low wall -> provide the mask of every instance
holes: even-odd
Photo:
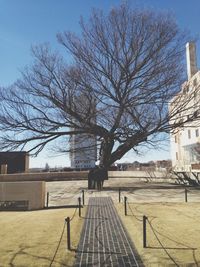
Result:
[[[75,172],[50,172],[30,173],[23,173],[0,175],[0,182],[23,181],[61,181],[80,180],[86,180],[88,175],[88,171],[83,171],[79,172],[77,171]]]
[[[34,182],[29,182],[25,181],[27,182],[0,182],[0,210],[31,210],[40,209],[44,208],[45,204],[45,182],[36,181]]]
[[[123,178],[162,178],[166,177],[166,173],[165,172],[153,171],[150,172],[146,171],[109,171],[109,177],[111,178],[113,177],[121,178],[125,177]]]
[[[159,182],[174,182],[175,176],[170,174],[168,174],[164,171],[109,171],[108,175],[110,179],[111,178],[130,178],[142,180],[148,181]]]
[[[76,171],[74,172],[52,172],[54,173],[49,172],[33,173],[12,174],[0,175],[0,182],[25,181],[47,181],[45,182],[52,181],[60,181],[81,180],[87,180],[88,175],[88,171]],[[134,178],[156,180],[166,180],[166,172],[160,171],[151,172],[145,171],[109,171],[108,173],[108,177],[111,178]],[[168,178],[173,180],[173,177]]]

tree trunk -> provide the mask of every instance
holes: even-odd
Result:
[[[102,190],[104,181],[108,179],[108,169],[110,165],[110,159],[112,151],[114,144],[114,140],[110,138],[109,138],[102,140],[100,151],[100,162],[99,166],[91,170],[88,175],[88,189],[95,189]]]
[[[112,151],[114,145],[114,141],[113,139],[109,137],[109,138],[104,139],[101,144],[100,153],[100,162],[99,166],[102,168],[108,169],[110,166],[111,165],[110,162]]]

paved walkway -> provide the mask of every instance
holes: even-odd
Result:
[[[137,254],[133,244],[130,240],[118,215],[113,203],[112,199],[109,197],[91,197],[89,200],[86,216],[76,257],[75,267],[87,267],[91,266],[106,267],[122,267],[126,267],[143,266]]]

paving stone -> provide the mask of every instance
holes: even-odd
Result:
[[[138,267],[143,266],[142,262],[137,253],[135,248],[126,231],[118,215],[113,203],[112,199],[109,197],[90,197],[89,199],[87,212],[79,244],[76,255],[76,261],[74,267],[93,266],[102,267],[102,266],[114,267],[118,267],[134,266]]]

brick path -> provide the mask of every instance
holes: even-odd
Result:
[[[115,267],[117,266],[122,267],[126,267],[143,266],[139,257],[137,254],[133,244],[130,240],[118,215],[116,210],[110,197],[91,197],[89,200],[86,216],[76,257],[75,267],[87,267],[91,266],[106,267]]]

